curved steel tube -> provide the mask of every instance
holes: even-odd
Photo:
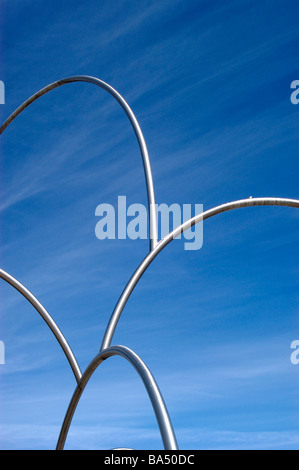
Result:
[[[66,356],[75,376],[77,383],[81,380],[82,374],[78,364],[71,350],[69,345],[56,324],[52,318],[46,310],[41,304],[33,295],[30,291],[29,291],[18,281],[4,270],[0,269],[0,277],[17,290],[25,297],[38,312],[49,327],[58,341]]]
[[[162,396],[156,383],[148,368],[134,352],[123,346],[110,346],[118,321],[127,302],[136,285],[153,260],[169,243],[183,232],[198,223],[222,212],[245,207],[268,205],[286,206],[299,208],[299,200],[279,198],[250,198],[232,202],[215,207],[190,219],[172,231],[162,240],[158,242],[157,218],[155,201],[154,188],[149,156],[143,135],[136,118],[131,109],[119,93],[108,84],[97,78],[86,76],[74,76],[54,82],[34,94],[12,113],[0,128],[0,135],[13,120],[26,108],[37,99],[53,89],[68,83],[81,81],[92,83],[108,91],[124,109],[131,123],[136,135],[142,155],[147,190],[149,213],[150,241],[150,252],[141,263],[131,278],[120,297],[112,314],[103,339],[100,352],[89,365],[83,375],[69,346],[53,319],[35,297],[19,282],[3,270],[0,270],[0,277],[16,289],[35,307],[52,331],[66,355],[77,381],[77,386],[70,403],[63,423],[57,445],[57,450],[63,449],[72,418],[83,391],[93,373],[102,362],[109,357],[116,355],[122,356],[130,362],[138,372],[144,383],[152,403],[156,415],[165,449],[177,450],[177,443],[170,419]]]
[[[106,359],[112,356],[118,355],[129,361],[131,365],[135,368],[142,380],[147,391],[153,407],[160,430],[161,435],[165,449],[170,450],[177,450],[178,448],[175,435],[163,397],[153,376],[142,360],[131,350],[124,346],[113,346],[101,352],[94,358],[85,371],[80,381],[77,386],[69,405],[60,433],[57,445],[56,450],[63,450],[65,442],[72,419],[78,403],[83,392],[90,378],[99,365]]]
[[[25,109],[32,103],[45,94],[54,89],[65,84],[75,82],[86,82],[94,84],[100,87],[110,93],[122,107],[126,113],[132,125],[138,141],[142,157],[146,181],[148,202],[149,214],[150,240],[150,250],[154,249],[158,242],[158,234],[154,187],[150,162],[147,148],[144,137],[137,120],[134,114],[129,106],[122,96],[112,87],[103,81],[97,78],[88,76],[74,76],[59,80],[48,85],[33,95],[13,112],[0,128],[0,133],[1,135],[11,122]]]
[[[146,256],[137,269],[124,289],[112,314],[106,330],[104,336],[100,350],[102,351],[110,346],[115,330],[123,310],[133,290],[144,273],[154,259],[169,243],[183,232],[198,223],[211,217],[226,211],[247,207],[264,205],[279,206],[285,206],[299,208],[299,200],[280,198],[249,198],[220,205],[195,216],[176,228],[157,244],[156,248]]]

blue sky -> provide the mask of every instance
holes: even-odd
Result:
[[[125,1],[120,2],[1,0],[1,80],[5,82],[6,104],[0,107],[1,122],[30,95],[53,81],[77,74],[97,76],[117,89],[131,106],[140,124],[148,146],[158,203],[203,204],[204,209],[248,196],[270,196],[298,198],[298,108],[290,102],[291,82],[298,79],[298,2],[268,1]],[[166,402],[181,449],[293,449],[299,447],[299,419],[298,380],[299,366],[291,365],[291,342],[299,339],[298,292],[298,213],[292,208],[255,207],[223,214],[204,222],[204,244],[200,251],[184,251],[184,240],[172,242],[150,266],[126,306],[112,343],[131,347],[147,364],[158,382]],[[98,352],[107,323],[124,286],[148,251],[147,240],[98,240],[95,235],[95,208],[102,203],[117,204],[117,195],[126,195],[128,203],[147,203],[142,164],[136,139],[124,112],[108,94],[90,84],[74,83],[53,91],[29,107],[1,136],[1,266],[25,285],[49,311],[71,345],[82,371]],[[25,299],[1,281],[0,340],[5,342],[6,364],[0,366],[0,442],[1,449],[53,449],[76,382],[61,349],[49,330]],[[66,444],[66,449],[104,449],[123,446],[138,449],[159,449],[163,445],[145,390],[135,371],[122,358],[112,358],[101,365],[88,385],[78,406]]]

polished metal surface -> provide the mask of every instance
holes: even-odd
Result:
[[[88,82],[96,85],[106,90],[115,98],[125,111],[134,129],[139,145],[142,157],[146,181],[149,211],[150,241],[149,252],[137,268],[121,294],[112,314],[103,337],[100,351],[91,362],[82,375],[77,362],[66,340],[57,326],[53,319],[37,299],[23,285],[4,270],[0,269],[0,277],[21,293],[32,305],[38,312],[50,328],[57,339],[67,358],[77,381],[77,385],[68,407],[61,429],[57,444],[57,450],[63,450],[75,410],[89,380],[100,364],[106,359],[116,355],[123,357],[136,369],[144,384],[152,404],[160,431],[163,443],[165,449],[174,450],[178,447],[172,424],[164,401],[155,379],[143,361],[131,350],[124,346],[111,346],[112,339],[121,315],[135,287],[147,269],[160,252],[173,240],[186,230],[198,223],[219,214],[236,209],[258,206],[281,206],[299,208],[299,200],[292,199],[268,197],[243,199],[220,205],[199,214],[183,223],[158,242],[157,215],[155,201],[154,187],[149,156],[143,135],[136,118],[131,109],[119,93],[108,84],[97,78],[86,76],[76,76],[63,79],[50,84],[33,95],[11,114],[0,128],[0,135],[11,122],[25,109],[40,97],[52,90],[62,85],[73,82]]]
[[[69,405],[61,430],[56,449],[61,450],[63,449],[70,425],[76,408],[82,394],[90,378],[100,364],[109,357],[117,355],[124,358],[136,369],[144,384],[152,404],[160,430],[161,435],[165,450],[177,450],[178,448],[175,435],[166,406],[158,386],[152,374],[144,363],[133,351],[126,347],[122,346],[113,346],[99,353],[93,360],[86,369],[80,381],[77,386]]]

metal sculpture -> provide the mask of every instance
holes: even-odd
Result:
[[[249,198],[231,202],[214,207],[188,220],[176,228],[160,241],[158,239],[157,213],[156,208],[154,187],[149,156],[143,135],[137,120],[130,107],[121,95],[112,87],[98,78],[87,76],[75,76],[53,82],[33,95],[13,112],[0,128],[0,135],[18,115],[32,103],[45,94],[54,89],[65,84],[75,82],[86,82],[94,84],[109,92],[118,102],[126,113],[131,123],[138,141],[141,153],[144,169],[147,191],[149,213],[150,243],[149,251],[134,273],[120,296],[108,323],[99,352],[91,362],[82,374],[79,366],[69,345],[51,316],[31,292],[12,276],[0,268],[0,277],[21,293],[32,305],[41,316],[49,327],[59,343],[67,359],[76,379],[77,385],[65,416],[61,429],[56,448],[58,450],[63,450],[75,410],[89,380],[99,365],[108,358],[115,355],[123,357],[136,369],[144,384],[152,404],[160,430],[161,436],[165,450],[177,450],[178,446],[173,427],[164,400],[157,384],[152,374],[142,360],[131,350],[123,345],[111,346],[112,339],[122,312],[135,287],[148,267],[160,252],[173,240],[183,232],[196,224],[214,216],[230,210],[263,205],[299,208],[299,200],[283,198],[264,197],[260,198]]]

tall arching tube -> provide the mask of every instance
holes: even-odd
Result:
[[[1,135],[11,122],[25,109],[36,100],[50,91],[65,84],[75,82],[86,82],[94,84],[100,87],[108,92],[112,95],[125,111],[131,123],[138,141],[142,157],[146,183],[147,191],[149,215],[150,239],[150,250],[154,249],[158,242],[158,235],[156,209],[154,187],[150,162],[150,159],[144,137],[137,120],[134,114],[129,106],[122,96],[111,86],[98,78],[87,76],[73,76],[56,81],[43,88],[28,99],[12,113],[0,128],[0,133]]]

